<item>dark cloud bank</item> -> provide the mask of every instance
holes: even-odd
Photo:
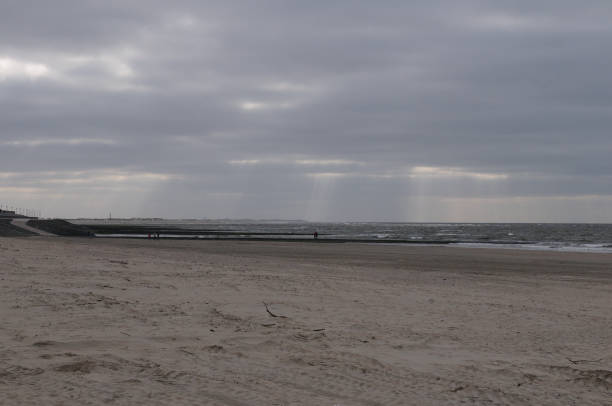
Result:
[[[612,221],[612,52],[612,7],[608,1],[516,1],[511,4],[492,1],[439,2],[433,1],[246,1],[242,2],[162,1],[5,1],[0,6],[0,203],[42,208],[48,216],[104,216],[111,209],[116,216],[299,218],[315,220],[482,221]]]

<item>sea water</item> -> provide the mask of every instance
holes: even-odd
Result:
[[[75,223],[84,224],[123,224],[133,226],[167,227],[171,229],[193,232],[187,235],[183,234],[161,233],[164,238],[180,237],[207,238],[244,238],[297,239],[310,238],[316,230],[320,239],[361,240],[365,242],[419,242],[451,244],[472,247],[508,247],[526,249],[544,249],[568,251],[601,252],[612,252],[612,224],[579,224],[523,223],[407,223],[385,222],[329,222],[321,223],[301,221],[210,220],[196,220],[130,219],[128,220],[71,220]],[[107,234],[106,237],[122,237],[126,234]],[[147,238],[146,234],[129,234],[129,236]]]

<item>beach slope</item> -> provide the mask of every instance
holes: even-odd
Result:
[[[32,237],[28,238],[0,238],[0,404],[233,405],[452,405],[456,404],[509,405],[612,405],[612,255],[424,246],[217,241],[124,240]]]

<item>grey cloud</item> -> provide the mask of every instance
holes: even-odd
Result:
[[[612,98],[609,84],[611,29],[607,28],[612,9],[605,0],[582,5],[570,1],[518,2],[503,4],[487,1],[449,2],[284,1],[242,2],[61,1],[42,7],[39,2],[7,1],[0,6],[0,59],[21,65],[44,64],[50,72],[37,78],[14,74],[0,80],[0,173],[17,172],[25,176],[1,180],[12,192],[3,192],[2,199],[25,205],[35,197],[18,188],[49,187],[25,180],[39,173],[146,173],[172,176],[171,180],[135,177],[116,178],[135,189],[139,181],[156,202],[141,206],[102,201],[127,215],[168,215],[171,204],[179,217],[216,216],[334,219],[456,220],[440,199],[480,198],[493,214],[488,198],[533,198],[532,206],[545,204],[545,199],[604,198],[610,195]],[[111,187],[93,174],[90,183],[63,187],[66,204],[44,206],[64,217],[84,204],[97,187]],[[418,177],[403,176],[415,167],[456,168],[464,173],[502,175],[486,180],[460,176]],[[423,198],[432,204],[426,218],[412,215]],[[569,202],[567,218],[589,220]],[[313,167],[296,164],[299,159],[322,161]],[[326,160],[347,160],[355,164],[325,164]],[[261,161],[251,165],[230,165],[239,160]],[[510,215],[521,221],[525,213],[518,209]],[[82,139],[110,141],[106,143],[73,141]],[[316,173],[338,175],[317,178]]]

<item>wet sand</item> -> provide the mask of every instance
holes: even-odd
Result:
[[[123,240],[33,237],[0,239],[0,404],[233,405],[453,405],[457,404],[508,405],[612,405],[612,255],[422,246],[216,241]]]

